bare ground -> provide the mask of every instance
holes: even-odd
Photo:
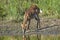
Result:
[[[60,19],[51,19],[45,18],[41,18],[40,22],[41,20],[40,24],[41,26],[41,30],[40,28],[37,33],[36,28],[36,20],[32,19],[30,26],[30,32],[26,32],[26,34],[37,34],[35,33],[41,34],[39,33],[47,35],[48,34],[60,34]],[[0,23],[0,35],[21,35],[22,34],[22,30],[20,24],[22,23],[20,22],[21,23],[16,23],[12,21],[8,22],[2,21]]]

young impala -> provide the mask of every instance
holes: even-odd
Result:
[[[24,34],[26,30],[26,28],[29,29],[30,22],[32,18],[36,18],[35,19],[37,22],[37,30],[40,26],[40,24],[39,13],[42,13],[42,9],[41,11],[37,5],[31,5],[30,8],[25,11],[23,22],[22,25],[21,23],[22,29]],[[27,27],[27,23],[28,21],[28,25]]]

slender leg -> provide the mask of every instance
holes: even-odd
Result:
[[[30,22],[30,18],[28,21],[28,25],[26,30],[28,31],[25,32],[29,32]]]
[[[37,29],[40,29],[40,20],[38,15],[36,15],[35,18],[37,21]]]
[[[38,18],[37,20],[37,29],[41,28],[40,27],[40,22]]]
[[[23,34],[25,34],[26,29],[25,28],[25,24],[22,23],[21,25]]]
[[[29,30],[30,25],[30,21],[31,21],[29,18],[28,25],[27,29]]]
[[[26,26],[27,22],[27,16],[25,14],[24,17],[23,24],[20,26],[22,26],[22,30],[25,35],[27,24]]]
[[[38,25],[37,23],[39,30],[40,28],[40,21],[39,16],[37,22],[38,20]]]

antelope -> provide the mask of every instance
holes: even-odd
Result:
[[[35,5],[31,5],[30,8],[25,11],[24,17],[23,21],[21,25],[23,33],[25,33],[26,29],[26,27],[28,31],[30,23],[30,22],[32,18],[36,18],[35,19],[37,22],[37,29],[40,28],[40,22],[39,13],[43,13],[42,12],[41,8],[40,10],[38,6],[34,4]],[[28,22],[28,26],[27,26],[27,22]]]

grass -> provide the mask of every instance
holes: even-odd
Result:
[[[2,36],[1,35],[0,40],[22,40],[23,39],[22,36]],[[60,36],[56,36],[50,35],[41,35],[41,40],[60,40]],[[34,36],[30,36],[30,40],[37,40],[37,36],[36,35]],[[39,38],[40,40],[40,37]],[[28,39],[28,38],[27,37],[27,39]]]
[[[60,13],[60,1],[58,0],[32,0],[34,1],[28,0],[7,0],[9,1],[5,0],[0,0],[0,18],[1,16],[0,21],[1,19],[2,18],[8,20],[17,20],[15,21],[19,20],[18,21],[23,19],[23,15],[25,10],[29,8],[31,4],[37,4],[37,6],[41,9],[42,9],[43,12],[41,16],[44,17],[55,18],[60,19],[60,15],[59,17]]]

